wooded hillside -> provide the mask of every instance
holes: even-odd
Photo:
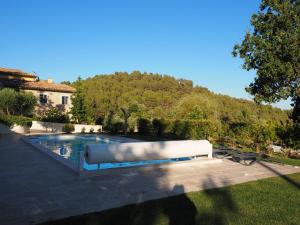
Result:
[[[243,137],[243,139],[249,139],[248,142],[253,142],[253,138],[258,132],[265,136],[265,139],[272,141],[278,141],[278,133],[287,128],[291,122],[288,115],[288,111],[283,110],[269,106],[259,105],[251,101],[230,97],[225,95],[215,94],[206,88],[198,86],[194,86],[192,80],[176,79],[170,76],[135,71],[129,74],[125,72],[119,72],[109,75],[99,75],[83,80],[78,80],[72,84],[78,89],[76,100],[80,95],[85,107],[81,109],[83,121],[101,123],[108,126],[107,123],[114,124],[119,124],[115,131],[125,126],[125,129],[132,130],[137,126],[140,118],[149,120],[149,123],[155,119],[167,121],[189,121],[188,126],[193,126],[190,122],[204,122],[210,124],[210,129],[206,132],[206,136],[216,139],[228,136],[234,138]],[[176,129],[187,129],[185,124],[182,128],[178,124]],[[192,138],[193,135],[185,135],[181,138]],[[168,133],[172,133],[172,128],[169,129]],[[200,139],[199,135],[195,137]]]
[[[86,80],[82,80],[82,84],[85,100],[90,116],[103,117],[111,110],[120,115],[120,108],[135,105],[139,108],[139,115],[145,118],[192,119],[204,119],[211,118],[229,121],[240,121],[259,120],[277,122],[285,122],[288,118],[287,112],[270,106],[264,106],[255,104],[254,102],[222,95],[212,93],[206,88],[198,86],[193,86],[193,82],[189,80],[179,79],[170,76],[147,73],[141,73],[138,70],[131,73],[118,72],[111,75],[97,75]]]

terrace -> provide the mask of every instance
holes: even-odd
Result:
[[[93,212],[97,212],[126,205],[190,192],[231,185],[276,176],[300,172],[299,168],[286,165],[279,165],[268,163],[256,163],[249,168],[225,159],[221,163],[209,164],[201,164],[196,161],[182,164],[171,164],[155,165],[144,167],[135,167],[123,169],[114,169],[111,173],[88,177],[81,177],[66,168],[38,151],[31,146],[26,144],[21,140],[22,136],[14,134],[12,135],[2,135],[0,139],[1,152],[0,165],[1,171],[0,201],[2,206],[0,218],[1,223],[9,225],[18,224],[33,224]],[[289,179],[291,184],[299,188],[299,184]]]

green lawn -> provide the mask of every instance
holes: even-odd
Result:
[[[276,156],[271,156],[274,157],[278,162],[282,162],[280,163],[296,166],[300,166],[300,159],[295,159],[286,157]]]
[[[45,223],[50,225],[122,225],[131,224],[154,225],[166,224],[169,225],[186,225],[199,224],[223,225],[227,224],[238,225],[252,224],[263,225],[293,225],[300,224],[300,173],[287,176],[271,178],[227,187],[218,189],[213,189],[180,195],[173,197],[150,201],[144,203],[108,210],[98,213],[93,213],[69,218],[58,221]]]

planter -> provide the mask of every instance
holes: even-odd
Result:
[[[11,129],[12,132],[21,134],[25,134],[30,133],[30,127],[26,126],[22,126],[14,124]]]

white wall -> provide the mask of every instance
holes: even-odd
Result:
[[[37,100],[36,112],[39,114],[47,110],[52,107],[54,107],[63,108],[64,112],[69,112],[72,106],[72,102],[71,99],[72,93],[60,92],[45,91],[33,90],[23,90],[26,92],[31,92],[37,99]],[[43,105],[44,104],[40,104],[39,99],[40,94],[44,94],[48,96],[48,103]],[[62,105],[62,96],[67,96],[68,98],[68,104],[64,105]]]
[[[58,133],[62,132],[62,129],[65,124],[63,123],[42,122],[40,121],[32,121],[32,126],[30,129],[31,132],[35,131],[36,132],[49,132]],[[94,130],[94,132],[98,132],[99,128],[102,132],[102,126],[100,125],[88,125],[74,124],[74,127],[75,129],[73,133],[81,133],[83,127],[85,128],[85,132],[88,133],[89,133],[91,128],[95,129]]]

